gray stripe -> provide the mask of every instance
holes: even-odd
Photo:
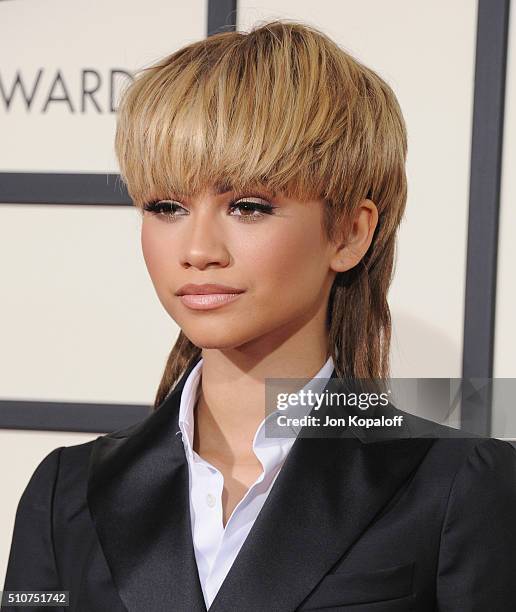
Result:
[[[496,290],[497,254],[503,131],[506,70],[508,40],[509,0],[479,0],[478,9],[477,37],[471,159],[467,259],[462,377],[466,379],[473,378],[491,378],[493,373],[494,327]],[[492,386],[487,384],[478,403],[463,402],[462,411],[468,422],[468,429],[480,434],[490,435]]]
[[[89,432],[100,433],[110,432],[125,428],[143,419],[151,413],[152,407],[143,405],[103,404],[90,403],[0,400],[0,428],[9,429]]]
[[[236,27],[237,13],[237,0],[209,0],[208,5],[207,37],[216,33],[226,31],[235,31]]]
[[[117,205],[132,205],[131,200],[118,174],[54,173],[0,173],[0,203],[62,204]]]

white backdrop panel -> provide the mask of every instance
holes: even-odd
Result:
[[[122,70],[133,73],[183,45],[206,36],[207,4],[205,0],[178,2],[171,0],[73,0],[18,0],[0,3],[0,55],[2,59],[0,70],[0,131],[2,138],[0,149],[0,172],[82,172],[101,173],[118,171],[113,150],[115,115],[111,110],[111,96],[116,107],[120,88],[128,81],[126,76],[111,71]],[[84,73],[85,89],[98,91],[84,99],[84,113],[82,109],[83,71],[89,71]],[[27,95],[22,95],[21,84],[15,85],[17,72]],[[29,110],[25,101],[33,94]],[[48,101],[49,97],[64,101]]]

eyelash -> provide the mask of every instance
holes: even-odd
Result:
[[[268,204],[264,204],[248,201],[241,197],[228,204],[231,211],[242,208],[256,212],[257,211],[261,214],[255,215],[237,215],[238,221],[246,223],[253,223],[263,218],[265,214],[270,215],[274,214],[275,206]],[[159,200],[147,203],[143,206],[143,210],[157,216],[160,216],[171,222],[175,221],[178,217],[186,215],[174,215],[173,212],[179,208],[184,208],[175,201]],[[262,196],[246,196],[249,197],[256,197],[262,199]]]

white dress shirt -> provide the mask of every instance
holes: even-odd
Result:
[[[189,467],[189,493],[192,534],[197,566],[206,606],[209,608],[256,519],[295,440],[295,436],[283,438],[265,438],[265,418],[257,429],[253,442],[253,450],[263,467],[263,471],[234,509],[224,529],[223,524],[222,496],[224,480],[222,473],[193,450],[194,426],[194,408],[199,396],[203,358],[200,359],[186,380],[181,397],[179,415],[179,426]],[[302,390],[312,389],[316,393],[322,391],[326,383],[325,379],[330,379],[334,365],[331,356],[321,369]],[[304,409],[306,415],[310,412],[311,405]],[[300,415],[298,406],[296,415]],[[299,433],[299,427],[294,433]]]

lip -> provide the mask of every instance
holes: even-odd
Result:
[[[195,310],[210,310],[219,308],[239,298],[242,292],[237,293],[222,293],[200,294],[184,294],[179,297],[183,304],[189,308]]]
[[[192,295],[201,295],[224,294],[238,294],[243,293],[243,289],[232,287],[225,285],[211,283],[199,284],[188,283],[180,287],[176,293],[177,296]]]

